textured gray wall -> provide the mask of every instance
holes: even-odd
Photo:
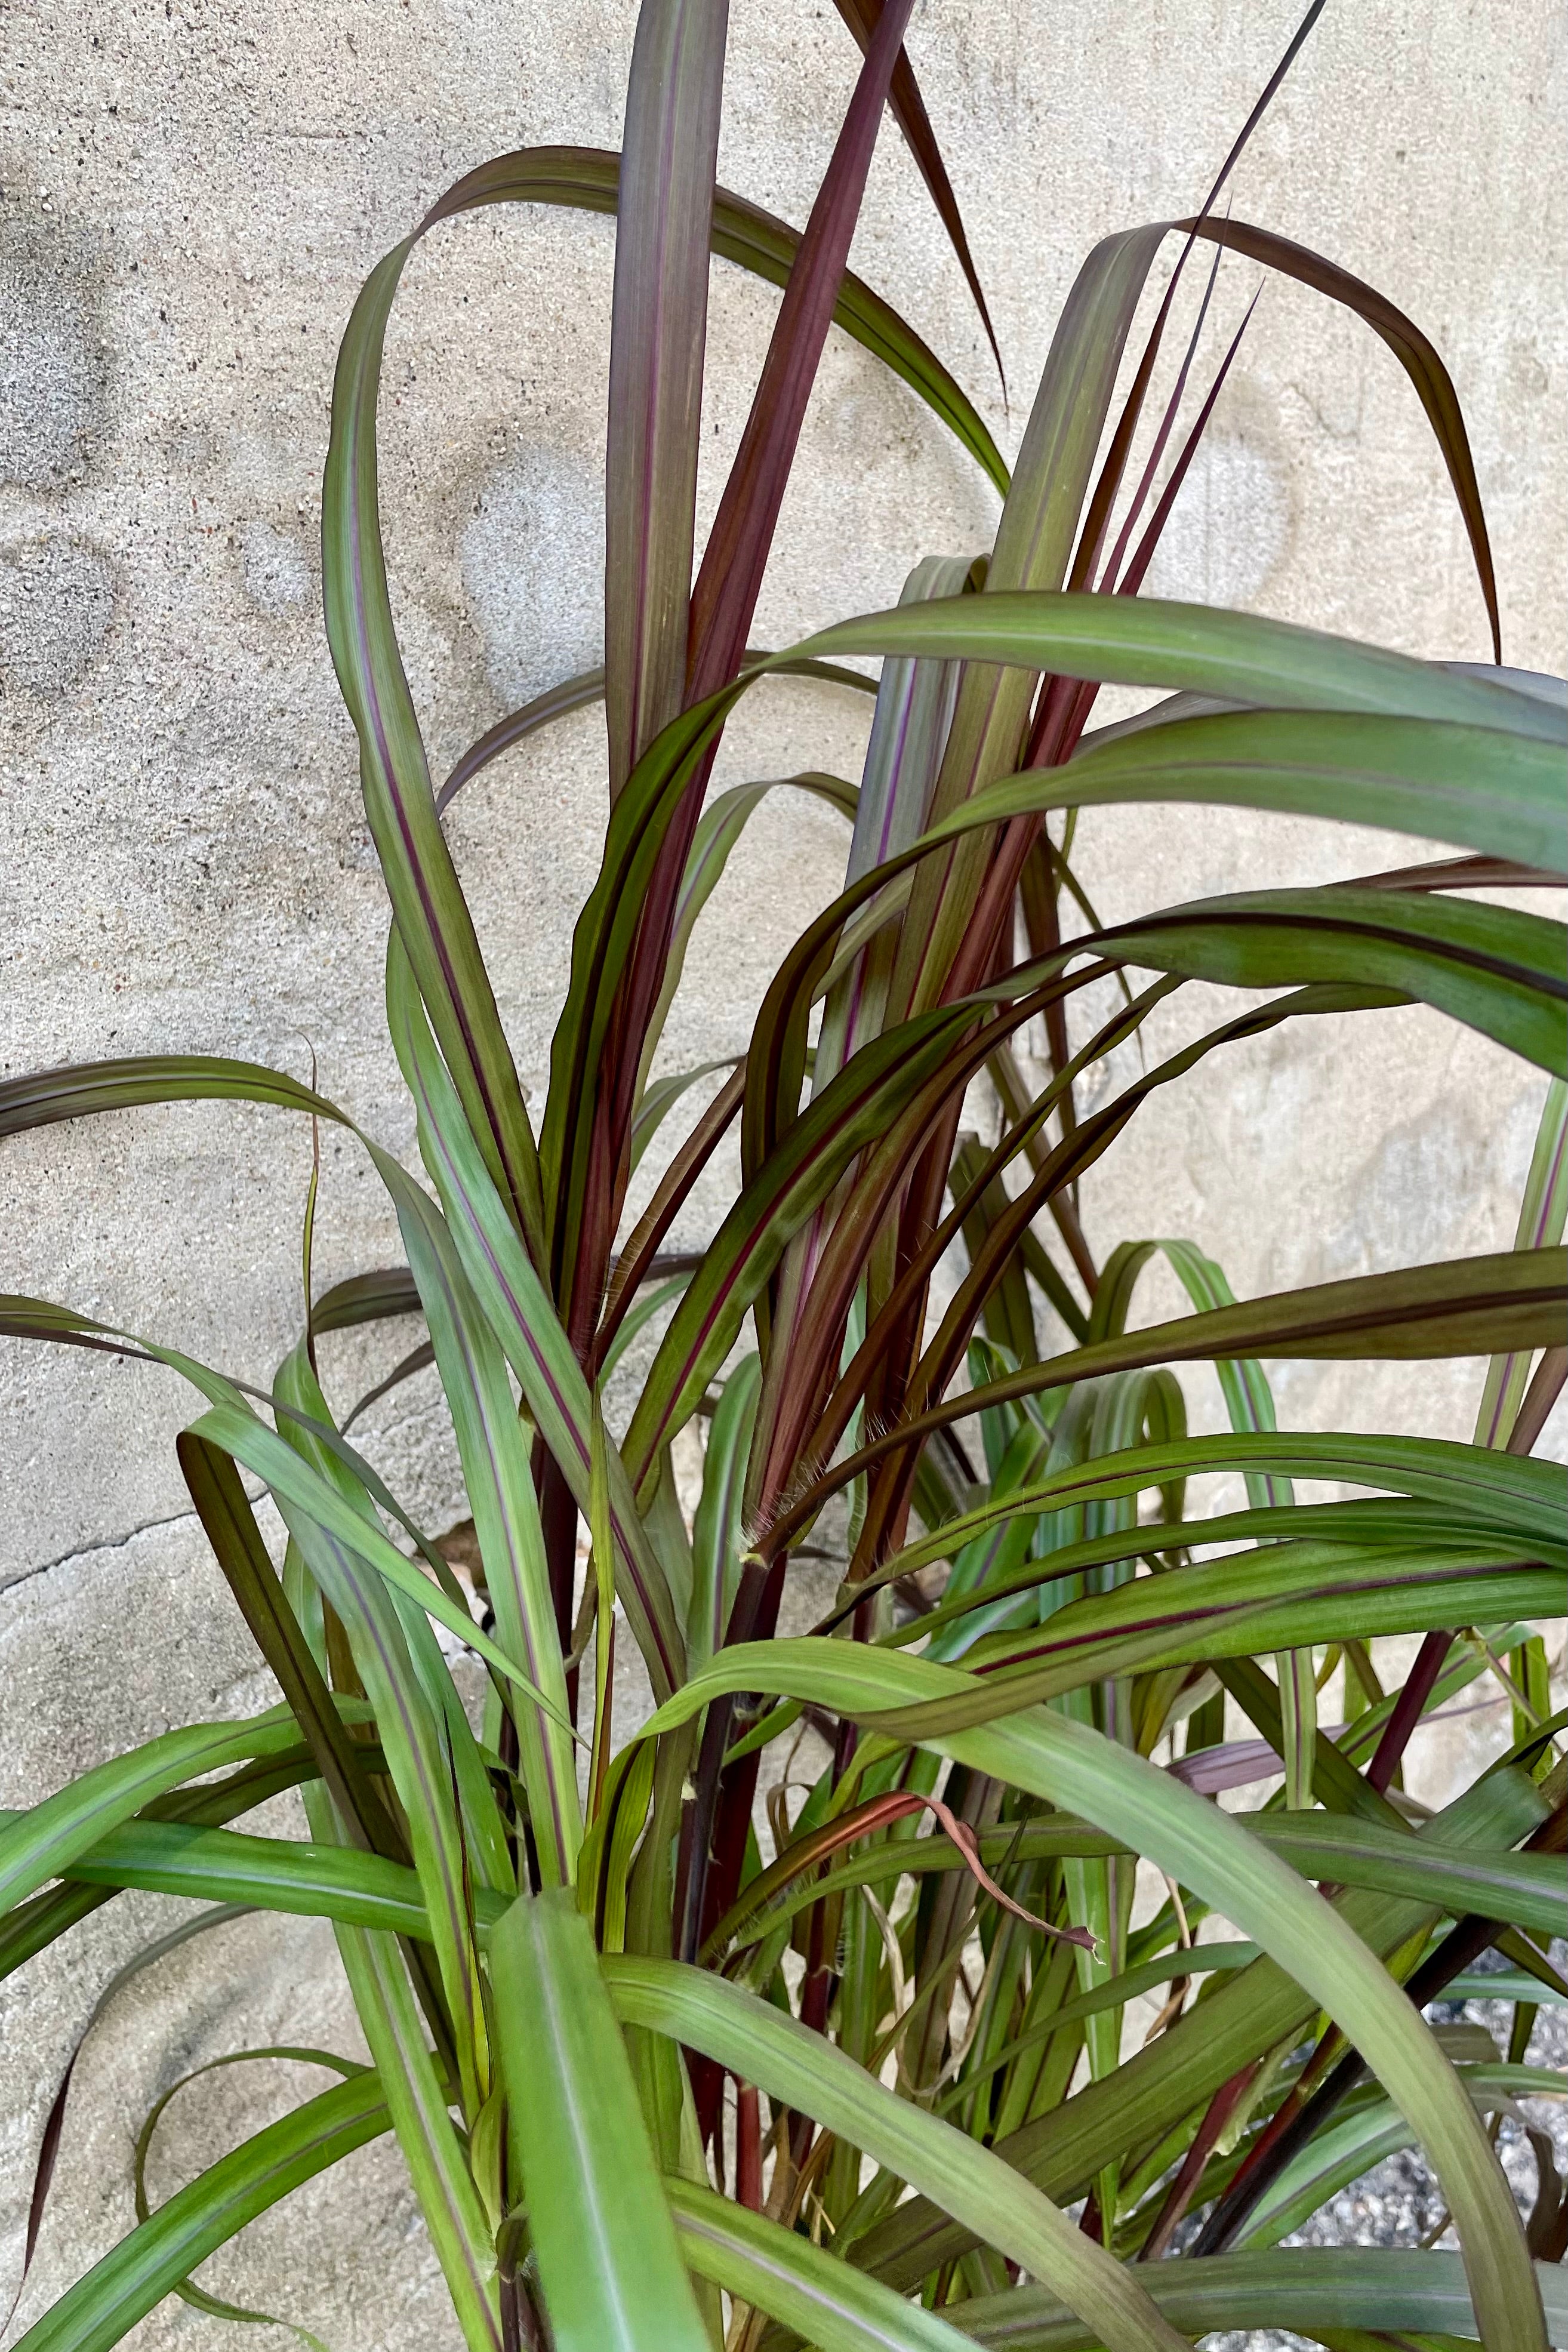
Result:
[[[162,1048],[238,1053],[305,1072],[314,1045],[325,1089],[397,1149],[413,1139],[377,1014],[385,909],[319,626],[319,488],[334,347],[361,276],[449,179],[491,152],[538,140],[615,144],[634,12],[627,0],[545,9],[486,0],[53,0],[8,11],[0,80],[0,1066]],[[1299,236],[1374,279],[1435,334],[1465,401],[1494,536],[1511,660],[1563,668],[1562,267],[1560,11],[1540,0],[1496,9],[1339,0],[1320,26],[1238,179],[1237,212]],[[388,341],[383,455],[396,604],[437,771],[507,707],[597,656],[603,393],[612,229],[601,220],[487,213],[422,247]],[[1294,11],[1224,0],[925,0],[911,41],[992,296],[1015,398],[1005,421],[959,279],[897,138],[883,137],[854,256],[973,386],[1011,446],[1073,268],[1101,234],[1190,207],[1272,63]],[[1416,1012],[1281,1036],[1234,1055],[1221,1085],[1169,1093],[1084,1194],[1092,1234],[1188,1233],[1220,1255],[1239,1293],[1507,1243],[1541,1093],[1526,1071]],[[166,1724],[262,1703],[242,1631],[183,1506],[171,1442],[191,1402],[172,1376],[109,1359],[0,1347],[0,1801],[16,1804]],[[1410,387],[1367,331],[1297,289],[1270,285],[1155,583],[1439,655],[1483,656],[1482,612],[1440,466]],[[0,1149],[4,1278],[262,1378],[294,1337],[308,1135],[280,1114],[193,1106],[49,1130]],[[282,2038],[351,2046],[324,1932],[252,1922],[183,1951],[126,1996],[85,2060],[30,2312],[128,2225],[130,2135],[157,2089],[217,2050]],[[757,631],[775,644],[839,614],[890,602],[917,556],[984,544],[995,502],[913,399],[837,338],[829,351]],[[589,713],[499,764],[460,802],[451,826],[526,1082],[540,1099],[570,925],[592,874],[601,807],[599,719]],[[312,2321],[338,2349],[446,2341],[438,2277],[384,2147],[211,2266],[224,2290]],[[819,806],[785,795],[766,804],[709,915],[668,1040],[671,1067],[738,1047],[770,963],[841,869],[842,832]],[[730,185],[802,219],[855,63],[833,10],[737,4],[723,170]],[[1084,824],[1082,867],[1107,919],[1190,892],[1371,870],[1406,853],[1289,821],[1130,813]],[[7,2077],[0,2130],[0,2293],[15,2275],[33,2151],[48,2092],[106,1975],[174,1906],[130,1897],[3,1990]],[[1298,1422],[1469,1431],[1474,1370],[1289,1370],[1281,1411]],[[726,743],[730,778],[856,765],[866,711],[860,698],[779,683],[755,696]],[[722,267],[716,278],[704,497],[711,506],[774,313],[775,296]],[[434,1392],[414,1383],[371,1423],[377,1454],[416,1512],[444,1527],[459,1507]],[[324,1281],[394,1254],[392,1223],[358,1150],[328,1139],[318,1270]],[[190,2093],[189,2167],[306,2085],[260,2066]],[[397,1331],[332,1350],[345,1395],[410,1342]],[[215,2340],[214,2324],[171,2305],[136,2341]],[[1234,318],[1255,274],[1233,268],[1219,303]]]

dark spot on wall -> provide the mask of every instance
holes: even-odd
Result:
[[[115,606],[115,577],[110,563],[95,550],[65,533],[52,533],[0,550],[0,696],[25,694],[46,703],[58,701],[88,673],[109,630]]]
[[[102,330],[99,271],[93,257],[73,225],[45,211],[37,201],[20,197],[0,208],[0,481],[32,489],[57,489],[82,477],[106,423],[109,367]]]

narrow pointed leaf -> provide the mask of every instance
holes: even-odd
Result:
[[[685,689],[709,269],[710,242],[729,0],[650,0],[640,11],[629,79],[621,168],[611,352],[605,509],[605,677],[612,797],[618,793],[646,745],[678,711]]]
[[[925,182],[962,270],[1005,387],[999,348],[956,200],[906,50],[898,58],[890,84],[889,105]],[[840,14],[864,52],[881,14],[882,0],[834,0]]]
[[[591,1397],[589,1385],[536,1267],[510,1225],[422,1016],[400,970],[395,940],[389,960],[389,1006],[395,1046],[418,1108],[422,1150],[434,1176],[463,1269],[522,1388],[534,1421],[581,1509],[587,1507],[591,1474]],[[684,1643],[666,1578],[643,1527],[618,1449],[609,1449],[612,1517],[618,1552],[617,1590],[659,1695],[676,1687],[684,1674]]]
[[[414,239],[410,237],[377,266],[358,299],[340,350],[323,498],[323,566],[327,631],[339,683],[358,735],[366,812],[401,937],[465,1112],[512,1219],[536,1257],[543,1254],[543,1211],[537,1151],[519,1083],[466,903],[437,814],[424,747],[392,616],[380,519],[376,409],[383,340],[399,278]]]
[[[601,1974],[591,1929],[564,1892],[519,1900],[503,1918],[492,1940],[492,1967],[509,2139],[524,2198],[557,2352],[709,2352],[645,2126],[632,2069]]]
[[[430,1940],[431,1927],[416,1873],[371,1852],[138,1817],[121,1823],[69,1863],[66,1874],[74,1881],[102,1886],[128,1887],[340,1921]],[[485,1888],[476,1893],[481,1927],[486,1933],[505,1908],[505,1898]],[[0,1813],[5,1826],[23,1817]]]
[[[1158,600],[999,589],[982,595],[901,607],[835,625],[789,650],[819,657],[879,653],[977,660],[1127,685],[1186,688],[1251,705],[1376,713],[1498,728],[1557,743],[1568,739],[1563,711],[1491,679],[1459,675],[1376,646],[1228,609]]]
[[[66,1874],[71,1862],[104,1833],[152,1800],[193,1779],[237,1763],[280,1754],[298,1747],[298,1730],[289,1711],[282,1706],[246,1721],[195,1725],[165,1734],[95,1768],[0,1828],[0,1911],[9,1910],[47,1879]]]

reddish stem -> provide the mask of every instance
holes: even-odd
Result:
[[[761,2141],[758,2089],[737,2078],[737,2098],[736,2148],[736,2197],[738,2203],[753,2212],[762,2211]]]
[[[1261,2062],[1254,2061],[1242,2067],[1216,2092],[1138,2260],[1154,2261],[1165,2253],[1191,2202],[1202,2173],[1239,2102],[1249,2085]]]

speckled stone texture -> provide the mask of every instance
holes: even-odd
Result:
[[[539,140],[615,144],[634,14],[627,0],[558,8],[475,0],[37,0],[6,15],[0,87],[0,1070],[158,1048],[236,1053],[307,1072],[395,1150],[413,1137],[377,1011],[386,912],[319,625],[319,481],[334,348],[361,278],[448,181],[488,154]],[[1382,285],[1438,339],[1464,398],[1494,534],[1510,659],[1563,667],[1562,215],[1542,166],[1562,149],[1561,17],[1544,0],[1492,9],[1375,0],[1329,9],[1236,182],[1237,212],[1304,239]],[[508,707],[598,656],[604,382],[613,226],[550,213],[490,214],[444,228],[416,256],[388,340],[382,456],[395,606],[437,773]],[[925,0],[910,39],[991,295],[1013,394],[1005,415],[958,275],[897,137],[883,137],[853,258],[953,363],[1011,449],[1076,265],[1112,228],[1189,210],[1274,61],[1295,12],[1226,0]],[[1239,1294],[1507,1243],[1541,1095],[1533,1076],[1431,1014],[1283,1032],[1232,1055],[1223,1082],[1169,1090],[1083,1190],[1091,1234],[1185,1233],[1219,1256]],[[187,1516],[172,1448],[190,1397],[162,1370],[0,1344],[0,1801],[28,1803],[87,1763],[182,1718],[244,1711],[263,1696],[239,1623]],[[1299,288],[1270,285],[1152,583],[1439,655],[1485,654],[1480,603],[1419,404],[1382,345]],[[278,1113],[182,1106],[10,1140],[0,1150],[3,1286],[61,1298],[262,1381],[295,1335],[308,1134]],[[250,1921],[186,1948],[126,1992],[84,2056],[29,2315],[126,2227],[136,2117],[188,2065],[260,2040],[353,2044],[324,1931]],[[911,395],[836,335],[829,349],[755,635],[779,644],[833,616],[890,603],[918,556],[984,545],[996,501]],[[589,711],[497,765],[458,802],[450,826],[526,1085],[541,1099],[570,925],[592,877],[603,803],[601,719]],[[439,2278],[384,2147],[277,2215],[210,2266],[220,2290],[310,2322],[339,2352],[447,2344]],[[738,1049],[772,961],[841,871],[842,828],[820,804],[783,793],[765,803],[705,919],[664,1049],[671,1069]],[[803,220],[856,62],[833,9],[737,4],[722,173],[742,193]],[[1081,871],[1107,920],[1186,894],[1375,870],[1412,853],[1285,819],[1127,812],[1081,826]],[[140,1896],[108,1908],[5,1989],[6,2090],[0,2124],[0,2294],[16,2273],[36,2139],[57,2074],[109,1975],[176,1906]],[[1286,1421],[1469,1433],[1474,1369],[1300,1367],[1277,1383]],[[726,739],[724,780],[858,766],[866,719],[861,697],[779,682],[757,693]],[[720,265],[704,427],[703,515],[738,434],[778,298]],[[418,1517],[440,1529],[461,1513],[448,1431],[430,1382],[414,1381],[366,1419],[367,1445]],[[207,2078],[175,2110],[160,2190],[305,2086],[265,2064]],[[394,1227],[362,1154],[327,1138],[318,1264],[323,1283],[394,1255]],[[397,1328],[325,1350],[333,1393],[351,1397],[412,1342]],[[171,2303],[136,2332],[141,2347],[217,2342],[216,2324]],[[1221,276],[1218,322],[1228,331],[1257,282],[1239,266]],[[1207,1013],[1196,996],[1149,1039],[1159,1053]],[[711,1231],[724,1169],[676,1238]],[[1139,1314],[1176,1310],[1152,1276]]]

